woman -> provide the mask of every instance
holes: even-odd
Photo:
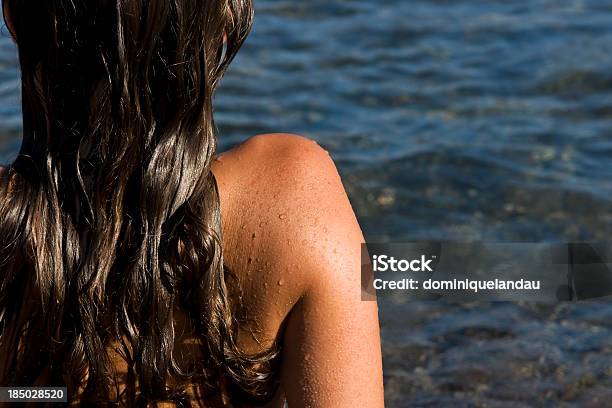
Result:
[[[93,404],[117,402],[123,405],[235,406],[256,405],[311,407],[382,407],[382,374],[376,303],[360,301],[360,244],[363,238],[333,163],[325,151],[305,138],[281,134],[255,136],[235,149],[217,157],[212,105],[214,89],[251,28],[252,6],[249,0],[87,0],[4,0],[6,23],[18,46],[22,77],[23,143],[16,161],[0,171],[0,386],[67,386],[70,402]]]

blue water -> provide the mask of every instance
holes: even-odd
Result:
[[[543,241],[608,240],[612,227],[612,134],[612,3],[608,0],[515,0],[511,1],[447,0],[311,0],[307,1],[256,0],[256,28],[225,79],[216,101],[223,150],[256,133],[279,131],[306,134],[327,148],[335,158],[367,238],[372,241],[447,239],[466,241]],[[381,310],[387,406],[392,407],[425,406],[605,406],[612,397],[612,306],[605,303],[549,306],[510,303],[454,305],[383,300]],[[20,114],[15,49],[5,35],[0,41],[0,161],[11,160],[19,146]]]

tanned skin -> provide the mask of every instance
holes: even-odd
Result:
[[[238,147],[220,156],[213,168],[220,190],[226,265],[239,276],[245,310],[251,313],[252,323],[243,332],[241,339],[246,350],[255,351],[270,344],[276,338],[283,339],[282,389],[291,407],[383,407],[382,367],[379,328],[376,302],[361,300],[360,246],[364,239],[335,166],[328,153],[313,141],[297,136],[282,134],[271,134],[253,137]]]

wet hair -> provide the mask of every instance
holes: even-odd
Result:
[[[261,402],[271,398],[277,383],[274,366],[277,354],[273,348],[259,355],[246,355],[237,348],[237,322],[227,288],[223,260],[219,196],[211,165],[217,147],[212,101],[217,84],[251,29],[253,14],[251,0],[4,0],[18,48],[22,83],[23,141],[17,158],[2,175],[0,189],[0,386],[67,385],[69,396],[79,395],[82,403],[108,401],[110,395],[125,406],[145,406],[167,400],[188,406],[186,384],[198,383],[210,400]],[[199,340],[199,356],[185,368],[176,356],[175,308],[184,308],[190,318],[189,327]],[[114,368],[107,351],[109,342],[116,342],[127,365],[126,388],[120,395],[112,393]]]

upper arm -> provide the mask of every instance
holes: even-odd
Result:
[[[312,141],[297,136],[273,135],[253,138],[238,150],[233,166],[247,166],[249,171],[240,171],[243,176],[239,187],[242,206],[230,213],[242,212],[239,224],[228,228],[244,236],[240,241],[250,243],[242,250],[230,255],[230,262],[242,269],[260,274],[257,279],[248,278],[244,285],[261,286],[252,293],[263,294],[254,302],[260,305],[263,298],[271,310],[280,310],[279,323],[270,323],[273,319],[266,319],[273,333],[284,320],[281,380],[289,406],[322,407],[383,407],[382,369],[378,318],[376,301],[361,301],[361,245],[364,239],[335,166],[328,153]]]
[[[223,219],[225,255],[231,270],[240,271],[242,296],[248,305],[244,309],[255,315],[255,323],[245,330],[246,348],[270,345],[274,339],[282,343],[281,383],[290,406],[319,407],[383,407],[382,366],[376,301],[361,301],[361,245],[364,239],[334,164],[328,153],[312,141],[300,137],[278,134],[252,138],[217,163],[215,171],[220,187]]]
[[[302,220],[291,226],[293,234],[304,237],[302,243],[288,252],[291,257],[300,259],[302,279],[305,284],[303,294],[289,315],[284,337],[282,380],[289,406],[334,407],[383,407],[382,368],[378,317],[376,301],[361,301],[361,245],[364,239],[333,162],[327,153],[314,144],[303,146],[301,157],[293,158],[296,173],[295,199]]]

